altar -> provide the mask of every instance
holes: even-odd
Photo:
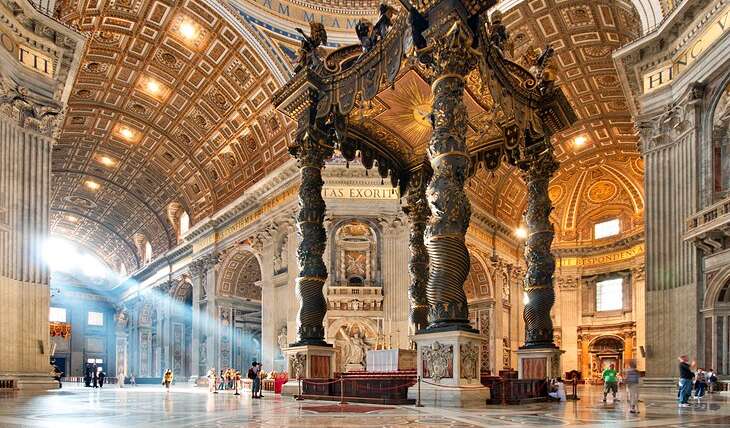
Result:
[[[369,372],[393,372],[416,369],[416,351],[412,350],[396,349],[387,349],[383,350],[368,350],[366,356],[366,370]]]

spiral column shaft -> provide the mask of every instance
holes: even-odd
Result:
[[[468,307],[463,285],[469,272],[470,264],[469,254],[465,244],[465,235],[470,221],[471,211],[470,203],[464,190],[464,185],[470,165],[470,159],[466,142],[467,122],[467,113],[463,98],[466,74],[475,66],[479,54],[471,48],[472,35],[461,20],[456,20],[446,33],[432,40],[432,47],[428,48],[437,77],[432,85],[433,101],[432,121],[433,131],[428,150],[428,156],[433,172],[426,193],[432,216],[426,228],[425,235],[430,267],[426,291],[428,307],[428,330],[472,330],[468,318]]]
[[[410,252],[409,265],[410,280],[409,293],[409,319],[414,332],[427,327],[428,303],[426,297],[426,290],[429,273],[429,261],[427,249],[424,242],[424,234],[430,214],[430,210],[426,198],[426,185],[428,181],[428,172],[422,167],[412,173],[409,183],[409,188],[406,197],[406,205],[403,210],[408,216],[410,223],[409,248]]]
[[[299,238],[297,253],[299,272],[296,282],[296,294],[299,304],[297,316],[297,342],[293,345],[325,345],[323,321],[327,308],[323,287],[327,277],[327,271],[323,258],[326,245],[326,232],[323,224],[326,206],[321,194],[323,185],[321,173],[325,160],[332,155],[332,147],[328,146],[324,140],[315,138],[310,132],[302,136],[293,152],[298,160],[301,181],[298,195],[300,208],[297,217],[297,231]]]
[[[527,270],[524,282],[524,289],[526,300],[523,316],[525,324],[525,348],[554,348],[553,337],[553,328],[550,312],[555,300],[553,277],[555,270],[555,260],[550,250],[554,235],[554,229],[549,219],[553,207],[548,195],[549,180],[558,167],[558,163],[554,158],[548,141],[544,151],[529,158],[523,168],[523,174],[527,187],[527,206],[524,218],[528,232],[525,248]]]

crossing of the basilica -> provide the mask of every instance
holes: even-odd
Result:
[[[499,425],[652,426],[726,426],[730,382],[730,125],[730,2],[723,0],[351,0],[2,0],[0,10],[0,426],[223,426],[488,426]]]

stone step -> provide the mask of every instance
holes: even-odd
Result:
[[[643,378],[641,382],[641,388],[647,388],[668,389],[677,388],[678,380],[675,378]]]

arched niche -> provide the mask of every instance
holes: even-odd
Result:
[[[712,182],[713,200],[716,201],[724,198],[730,195],[730,81],[722,89],[715,104],[712,119]]]
[[[224,259],[221,274],[216,286],[216,295],[221,296],[233,297],[260,302],[262,294],[260,283],[261,279],[261,269],[257,258],[255,254],[245,249],[238,249]]]
[[[331,268],[332,286],[360,286],[373,287],[382,285],[380,266],[381,268],[380,253],[381,246],[377,230],[368,220],[360,219],[347,219],[339,222],[333,227],[330,242],[333,243],[332,248]]]

